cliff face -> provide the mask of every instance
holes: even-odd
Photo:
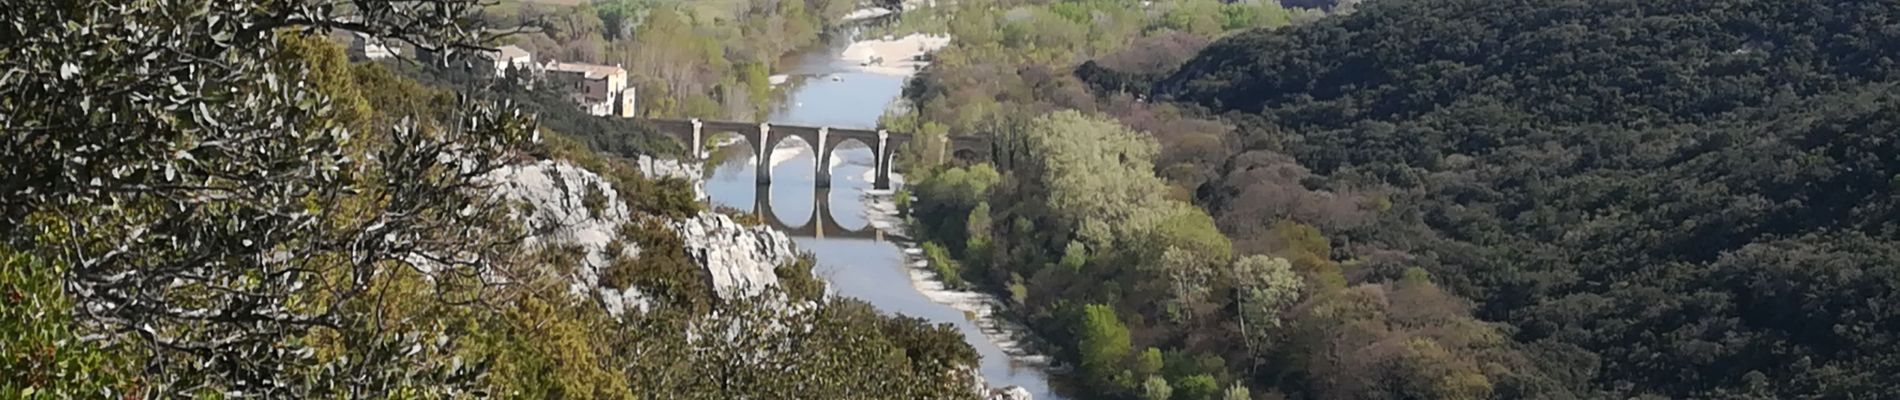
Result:
[[[792,262],[797,255],[792,242],[784,233],[762,226],[743,226],[727,216],[714,213],[702,213],[694,218],[668,222],[668,227],[680,234],[689,257],[704,268],[718,296],[724,299],[756,295],[767,287],[779,284],[775,271],[777,267]]]
[[[620,238],[619,227],[633,220],[633,216],[616,191],[597,174],[566,162],[546,160],[535,163],[511,166],[491,173],[495,194],[516,205],[508,214],[518,221],[527,235],[522,247],[533,249],[554,246],[571,246],[582,252],[579,264],[570,270],[571,292],[597,298],[611,314],[618,316],[630,309],[646,310],[649,304],[637,289],[618,290],[600,285],[599,278],[614,255],[606,253],[611,243],[622,243],[620,256],[637,256],[640,248]]]
[[[616,317],[629,310],[646,310],[650,303],[635,287],[623,291],[601,285],[600,277],[615,255],[607,252],[616,245],[624,258],[638,256],[641,249],[630,239],[621,236],[619,227],[637,220],[621,199],[622,195],[596,173],[563,161],[541,161],[504,168],[491,174],[495,195],[503,197],[516,205],[509,213],[528,235],[524,242],[526,248],[571,247],[580,251],[579,263],[570,272],[572,292],[598,299]],[[782,233],[763,227],[745,227],[726,216],[713,213],[703,213],[688,219],[667,221],[666,226],[680,235],[689,258],[698,263],[718,296],[725,299],[758,294],[769,286],[778,285],[775,269],[795,259],[796,252],[791,241]],[[691,179],[691,169],[672,162],[672,169],[651,169],[666,175]],[[642,159],[641,166],[650,167],[657,163]]]

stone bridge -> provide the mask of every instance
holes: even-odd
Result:
[[[771,183],[771,154],[785,138],[796,137],[811,145],[815,153],[815,185],[829,188],[831,181],[829,157],[841,143],[855,140],[872,148],[876,158],[874,168],[874,188],[889,189],[892,157],[898,150],[913,140],[914,135],[883,130],[804,126],[784,124],[730,122],[693,119],[642,119],[637,120],[684,143],[695,158],[706,158],[706,141],[715,134],[728,132],[738,134],[757,152],[755,159],[758,184],[766,185]],[[972,136],[951,136],[940,139],[946,142],[938,156],[942,159],[949,156],[976,161],[986,161],[992,157],[993,148],[987,138]]]

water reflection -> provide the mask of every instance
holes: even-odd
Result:
[[[866,223],[860,224],[855,227],[847,227],[838,222],[830,208],[830,197],[831,189],[823,187],[815,188],[813,196],[809,201],[813,204],[811,213],[800,222],[795,223],[773,209],[772,191],[763,185],[755,187],[755,200],[752,212],[768,225],[793,237],[799,237],[849,239],[869,239],[875,241],[885,241],[885,232]]]

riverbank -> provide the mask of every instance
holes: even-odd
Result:
[[[1026,342],[1027,328],[1003,314],[1008,306],[1001,299],[987,292],[950,288],[924,258],[922,249],[915,242],[901,242],[906,261],[905,265],[913,287],[931,301],[950,306],[964,313],[976,322],[986,339],[994,343],[1015,360],[1039,368],[1049,368],[1052,358],[1036,353]],[[879,191],[865,195],[870,224],[906,238],[912,237],[894,200],[895,192]]]
[[[945,35],[912,34],[901,37],[886,36],[885,38],[855,41],[839,55],[839,59],[858,64],[860,71],[897,76],[908,78],[929,65],[928,55],[949,45],[951,38]]]

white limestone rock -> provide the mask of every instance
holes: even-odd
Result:
[[[1012,385],[1004,388],[991,389],[989,394],[984,398],[987,400],[1033,400],[1033,396],[1028,390],[1021,387]]]
[[[723,300],[758,295],[768,287],[779,285],[775,269],[792,261],[797,257],[797,252],[789,238],[782,232],[762,226],[745,226],[724,215],[705,212],[693,218],[669,222],[669,227],[681,235],[688,257],[705,268],[716,292]]]
[[[584,251],[580,265],[574,267],[569,288],[576,294],[594,296],[616,317],[629,310],[647,311],[651,304],[637,289],[619,290],[601,286],[599,279],[614,257],[606,253],[610,243],[620,242],[623,257],[637,257],[641,249],[632,241],[619,237],[619,227],[636,219],[622,200],[622,196],[600,175],[564,161],[546,160],[538,162],[511,166],[492,172],[487,178],[494,186],[494,194],[512,204],[509,213],[531,235],[523,241],[524,247],[532,249],[547,246],[574,246]],[[797,252],[791,240],[781,232],[765,227],[747,227],[726,216],[708,212],[686,219],[666,222],[669,228],[680,235],[689,259],[700,265],[717,295],[724,299],[758,295],[768,287],[779,285],[775,269],[795,259]],[[698,165],[643,157],[640,161],[642,170],[648,175],[687,178],[698,186]]]
[[[616,316],[630,309],[646,310],[649,304],[636,288],[623,291],[599,286],[599,277],[614,256],[607,253],[609,244],[618,241],[622,243],[621,256],[634,257],[640,251],[633,242],[619,240],[618,227],[632,220],[632,213],[620,198],[620,194],[596,173],[563,161],[544,160],[539,162],[505,167],[490,173],[487,178],[493,185],[494,194],[514,205],[508,212],[529,234],[522,245],[531,249],[547,246],[576,246],[584,252],[580,265],[574,268],[570,290],[579,295],[593,294]]]

